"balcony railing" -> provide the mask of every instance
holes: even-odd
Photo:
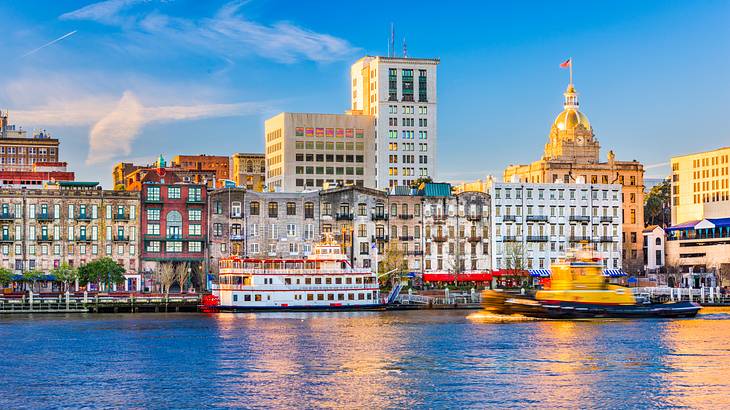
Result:
[[[38,235],[36,239],[37,242],[52,242],[53,240],[53,238],[49,235]]]
[[[537,236],[527,236],[527,241],[530,242],[548,242],[548,236],[539,235]]]
[[[476,214],[471,214],[466,216],[467,221],[476,222],[481,221],[482,219],[482,215]]]
[[[0,213],[0,220],[3,221],[15,220],[15,215],[12,213],[6,212],[2,212],[4,213]]]
[[[389,215],[384,213],[377,213],[377,212],[371,214],[371,219],[374,221],[385,221],[389,220]]]
[[[591,236],[580,236],[574,235],[576,236],[570,236],[569,241],[572,242],[590,242],[591,240]]]
[[[531,222],[547,222],[548,220],[548,216],[544,215],[530,215],[526,216],[526,221]]]
[[[90,217],[92,216],[88,214],[78,214],[75,219],[81,221],[89,221],[93,218]]]
[[[398,217],[400,219],[406,220],[411,219],[413,219],[413,214],[399,214]]]
[[[501,238],[503,238],[503,242],[515,242],[517,241],[517,237],[512,235],[506,235]]]
[[[242,241],[245,239],[244,236],[245,235],[237,234],[231,234],[230,236],[230,240],[237,241]]]
[[[467,241],[470,242],[481,242],[482,240],[482,236],[474,235],[476,236],[471,236],[467,237]]]
[[[85,235],[81,236],[81,235],[73,239],[77,242],[90,242],[91,240],[91,238]]]
[[[350,221],[354,219],[354,217],[353,213],[336,213],[335,218],[336,221],[346,220]]]
[[[600,218],[600,222],[603,223],[612,223],[613,221],[613,217],[609,216],[601,216]]]
[[[445,235],[440,235],[436,234],[432,236],[432,240],[435,242],[446,242],[448,239],[449,238]]]
[[[11,235],[0,235],[0,242],[13,242],[13,239]]]
[[[240,212],[231,212],[230,214],[230,218],[234,219],[238,219],[243,217],[243,214]]]
[[[434,213],[433,218],[434,223],[445,223],[447,220],[448,219],[448,215],[446,214],[435,214]]]
[[[201,197],[188,197],[185,201],[189,204],[203,204],[204,202]]]
[[[111,239],[115,242],[128,242],[129,240],[129,236],[119,235],[114,235]]]
[[[371,237],[371,241],[385,242],[389,241],[389,236],[387,235],[374,235]]]
[[[600,242],[612,242],[616,241],[617,238],[616,238],[612,236],[601,236],[600,238]]]
[[[36,219],[40,221],[49,221],[53,220],[53,216],[51,214],[47,213],[40,213],[36,215]]]
[[[584,223],[590,222],[590,216],[575,215],[571,215],[570,217],[569,215],[569,221],[580,222],[586,222]]]
[[[405,252],[405,254],[408,256],[419,256],[423,255],[423,250],[410,250]]]
[[[504,215],[502,218],[503,221],[506,222],[515,222],[516,220],[516,215]]]
[[[130,219],[129,214],[124,213],[126,214],[115,213],[112,218],[116,221],[127,221]]]
[[[397,238],[401,241],[410,241],[414,239],[414,237],[410,235],[402,235]]]

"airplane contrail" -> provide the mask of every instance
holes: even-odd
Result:
[[[18,59],[21,59],[26,57],[37,52],[42,49],[54,44],[60,41],[77,33],[77,29],[72,31],[62,36],[43,45],[26,53],[19,57]]]

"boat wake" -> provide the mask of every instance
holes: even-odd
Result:
[[[477,322],[484,323],[501,323],[524,322],[528,322],[544,320],[539,318],[529,317],[521,315],[516,314],[512,315],[504,315],[486,311],[480,311],[469,314],[467,317],[467,319]]]

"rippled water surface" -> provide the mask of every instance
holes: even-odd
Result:
[[[0,408],[222,408],[230,407],[281,408],[484,408],[488,407],[579,408],[640,408],[655,407],[730,408],[730,313],[721,311],[704,312],[694,320],[533,321],[508,319],[460,311],[421,311],[411,312],[217,314],[164,314],[0,317],[0,336],[3,358],[0,362]]]

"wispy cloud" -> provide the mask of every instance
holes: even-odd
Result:
[[[68,33],[67,33],[62,36],[51,41],[43,45],[25,53],[21,55],[18,59],[22,59],[31,55],[45,48],[65,39],[77,33],[77,30],[74,30]]]
[[[156,9],[131,7],[142,1],[126,0],[110,0],[97,3],[63,14],[60,18],[68,20],[83,20],[94,21],[104,24],[124,27],[127,36],[139,45],[153,44],[158,48],[160,41],[165,41],[170,48],[183,47],[192,52],[212,53],[228,61],[252,54],[282,63],[293,63],[304,60],[319,62],[336,61],[349,58],[359,50],[346,40],[327,34],[321,33],[286,22],[277,22],[271,25],[264,24],[245,18],[241,10],[245,2],[237,1],[226,4],[212,16],[195,19],[178,17],[161,13]]]
[[[645,165],[644,168],[646,170],[658,168],[665,167],[669,166],[669,162],[663,162],[661,163],[660,163]]]

